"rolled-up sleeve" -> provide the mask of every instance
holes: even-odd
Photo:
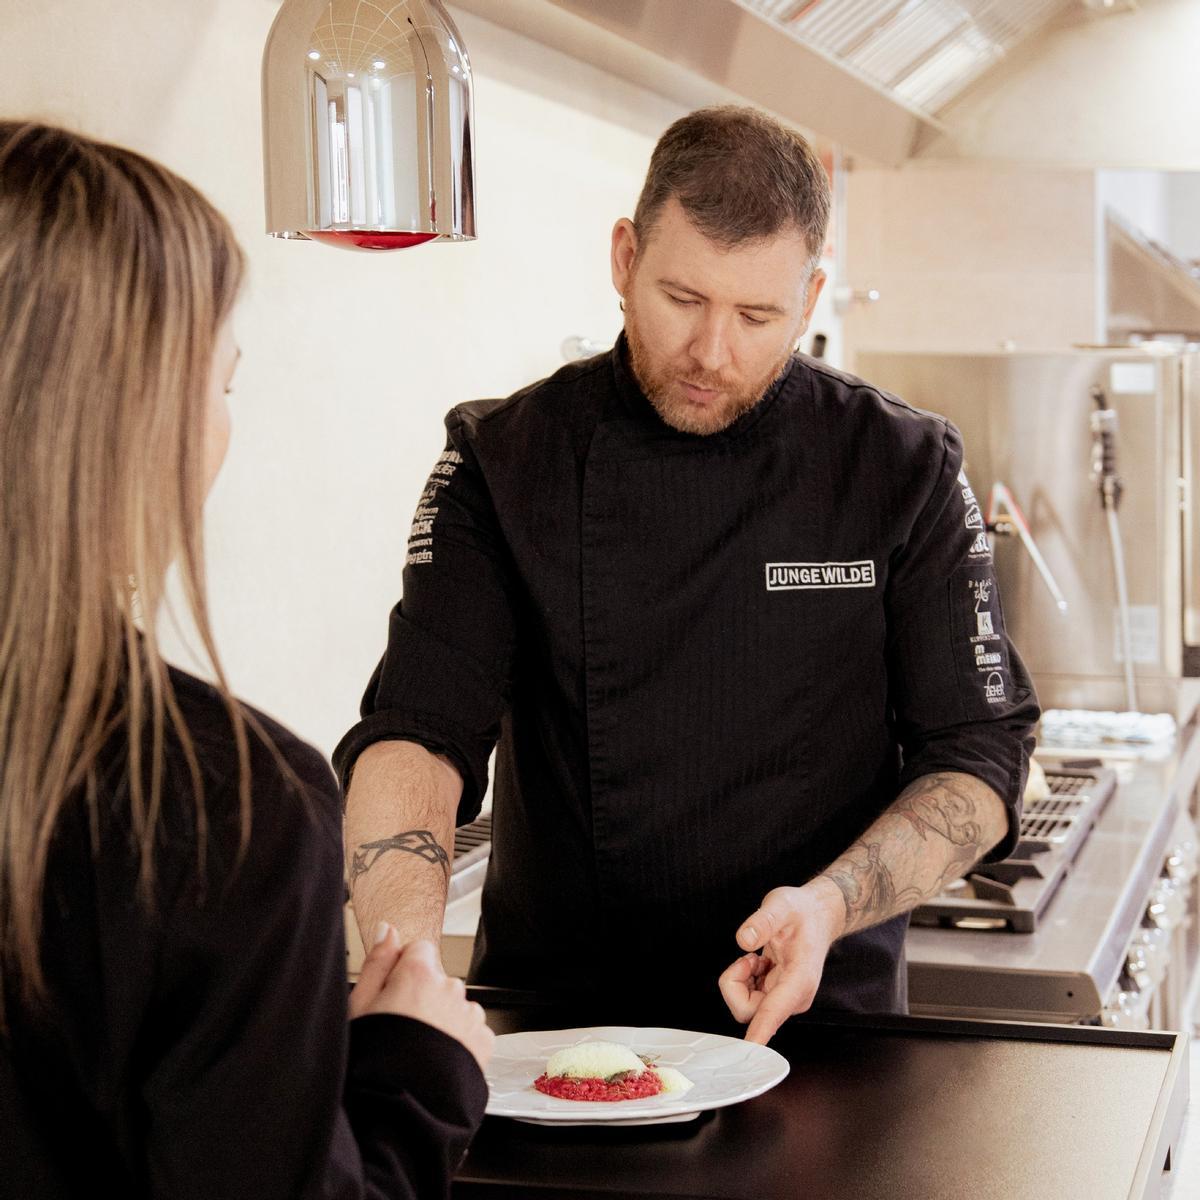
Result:
[[[984,781],[1004,800],[1010,820],[1007,835],[987,856],[992,862],[1010,855],[1017,843],[1023,790],[1033,745],[1032,730],[1040,714],[1031,680],[1005,630],[1002,608],[980,507],[963,470],[963,450],[960,432],[947,422],[941,439],[939,471],[905,545],[892,557],[887,596],[889,692],[895,729],[903,752],[902,787],[936,771],[959,771]]]
[[[383,740],[410,740],[451,759],[464,781],[457,821],[462,824],[476,816],[487,787],[488,762],[508,700],[514,637],[511,563],[487,488],[466,436],[461,415],[455,409],[447,418],[447,442],[419,499],[409,537],[401,599],[390,614],[387,647],[364,693],[360,721],[345,735],[334,754],[334,764],[345,789],[357,756],[370,745]]]

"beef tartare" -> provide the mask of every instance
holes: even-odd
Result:
[[[657,1069],[651,1060],[640,1057],[628,1047],[609,1042],[595,1041],[582,1043],[557,1052],[549,1059],[545,1072],[534,1081],[534,1088],[543,1093],[563,1100],[614,1102],[652,1097],[665,1092],[681,1092],[690,1087],[690,1081],[672,1068]]]
[[[639,1074],[633,1073],[605,1078],[574,1078],[567,1076],[550,1076],[543,1074],[534,1081],[535,1088],[548,1095],[567,1100],[578,1101],[619,1101],[645,1098],[659,1094],[663,1089],[662,1082],[654,1071],[646,1069]]]

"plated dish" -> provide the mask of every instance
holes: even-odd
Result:
[[[761,1094],[782,1081],[789,1069],[786,1059],[768,1047],[725,1036],[676,1029],[610,1026],[524,1032],[499,1036],[486,1075],[491,1094],[486,1113],[539,1124],[558,1125],[601,1124],[628,1125],[691,1120],[704,1111],[731,1105]],[[613,1102],[569,1100],[537,1091],[533,1082],[542,1076],[553,1054],[592,1040],[617,1043],[653,1060],[656,1065],[680,1071],[694,1085],[687,1090]]]

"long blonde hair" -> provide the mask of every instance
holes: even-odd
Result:
[[[189,771],[197,818],[199,867],[202,871],[206,824],[200,766],[154,635],[169,564],[178,562],[184,597],[230,715],[239,757],[243,846],[250,822],[248,754],[243,714],[229,693],[213,644],[205,593],[201,512],[204,494],[205,405],[217,333],[233,307],[244,269],[242,253],[227,222],[197,190],[167,169],[133,152],[37,123],[0,121],[0,912],[3,919],[0,967],[17,975],[30,999],[45,991],[38,946],[49,845],[64,805],[83,800],[95,807],[97,754],[116,735],[126,740],[131,824],[140,852],[139,891],[151,895],[167,741],[177,739]]]

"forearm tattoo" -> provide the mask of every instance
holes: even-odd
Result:
[[[446,877],[450,875],[450,858],[430,830],[411,830],[383,839],[363,844],[353,853],[349,877],[350,887],[382,857],[393,850],[415,855],[432,864],[440,865]]]
[[[980,803],[999,799],[984,783],[960,774],[943,772],[922,777],[904,790],[885,814],[822,874],[840,889],[846,908],[846,933],[870,926],[906,911],[942,890],[947,883],[962,876],[995,842],[986,830]]]

